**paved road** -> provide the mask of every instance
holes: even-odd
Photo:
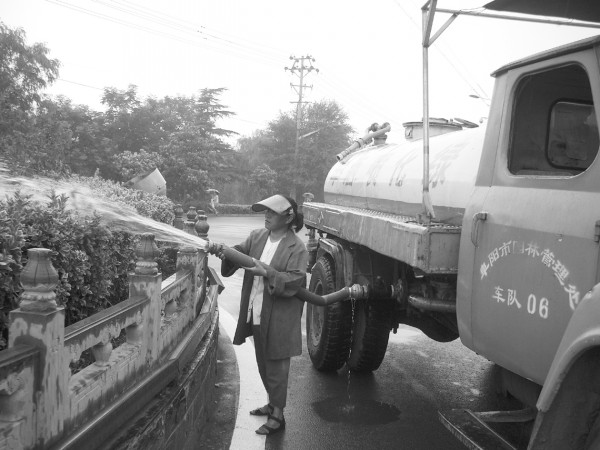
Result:
[[[444,344],[436,343],[412,327],[401,327],[396,335],[392,334],[384,361],[378,371],[368,375],[357,375],[344,368],[333,374],[320,373],[312,367],[305,345],[303,355],[292,359],[288,404],[285,412],[287,424],[285,431],[269,438],[258,436],[253,432],[265,421],[248,415],[249,410],[265,403],[265,397],[255,365],[252,345],[231,346],[234,322],[237,317],[242,272],[223,280],[226,288],[219,298],[221,333],[219,345],[218,379],[214,415],[202,448],[219,449],[316,449],[461,449],[465,448],[439,423],[437,412],[442,409],[465,408],[482,411],[499,409],[508,406],[509,401],[498,396],[492,386],[498,371],[491,363],[463,347],[459,340]],[[251,229],[263,227],[262,216],[246,217],[210,217],[209,239],[231,245],[242,241]],[[211,256],[210,266],[218,268],[220,261]]]

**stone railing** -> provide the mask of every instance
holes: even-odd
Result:
[[[217,275],[207,266],[207,256],[203,251],[188,247],[179,249],[176,274],[163,281],[155,261],[158,251],[153,234],[143,234],[135,251],[137,259],[135,270],[130,276],[129,299],[65,328],[64,308],[56,304],[54,290],[59,278],[50,261],[50,249],[32,249],[28,251],[28,262],[21,275],[22,291],[19,308],[10,312],[9,347],[0,353],[0,449],[59,448],[95,448],[104,446],[121,431],[125,423],[169,385],[185,377],[186,367],[193,362],[197,365],[199,349],[216,348],[216,332],[218,320],[217,297],[223,287]],[[206,238],[209,229],[205,216],[191,209],[184,224],[176,223],[190,233]],[[72,375],[69,365],[90,348],[95,362]],[[216,351],[210,351],[210,359],[203,363],[216,367]],[[115,349],[111,342],[116,338],[125,341]],[[180,220],[182,211],[175,211]]]

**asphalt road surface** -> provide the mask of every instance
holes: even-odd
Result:
[[[499,371],[493,364],[462,346],[459,340],[449,343],[437,343],[412,327],[401,327],[396,334],[391,334],[385,358],[379,369],[372,374],[360,375],[348,371],[345,367],[334,373],[322,373],[312,368],[305,341],[303,355],[292,359],[287,405],[285,414],[287,425],[284,431],[267,438],[253,432],[266,420],[248,415],[249,410],[265,404],[266,398],[256,367],[252,344],[248,342],[241,346],[232,346],[231,341],[238,314],[242,274],[241,270],[231,278],[221,278],[226,287],[219,298],[220,324],[218,371],[213,412],[199,448],[244,450],[251,449],[412,449],[465,449],[438,420],[438,410],[466,408],[478,411],[490,411],[517,406],[495,392],[494,383]],[[241,242],[251,231],[264,225],[262,216],[229,217],[210,216],[209,239],[231,245]],[[525,447],[523,431],[511,429],[511,440],[519,447]],[[211,255],[209,264],[218,270],[221,261]],[[306,240],[305,229],[299,233]]]

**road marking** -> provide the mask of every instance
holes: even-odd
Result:
[[[265,417],[250,416],[249,411],[266,403],[266,396],[256,363],[253,343],[249,339],[241,346],[233,345],[239,369],[240,383],[237,416],[230,449],[235,450],[241,449],[248,450],[264,450],[266,442],[266,437],[256,434],[255,430],[265,423]],[[233,341],[237,321],[223,308],[219,308],[220,324]]]

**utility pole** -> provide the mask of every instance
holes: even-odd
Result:
[[[302,112],[302,105],[309,102],[303,101],[303,92],[305,88],[312,88],[312,85],[308,86],[304,84],[304,77],[314,70],[318,73],[320,69],[316,69],[312,64],[315,60],[311,55],[298,57],[290,56],[290,60],[294,60],[291,68],[285,67],[285,71],[289,71],[299,77],[299,84],[290,83],[290,86],[298,93],[298,101],[289,103],[296,103],[296,127],[295,150],[294,162],[295,162],[296,167],[298,163],[299,145],[300,135],[299,137]],[[290,194],[290,197],[296,199],[297,189],[297,180],[295,174]]]

